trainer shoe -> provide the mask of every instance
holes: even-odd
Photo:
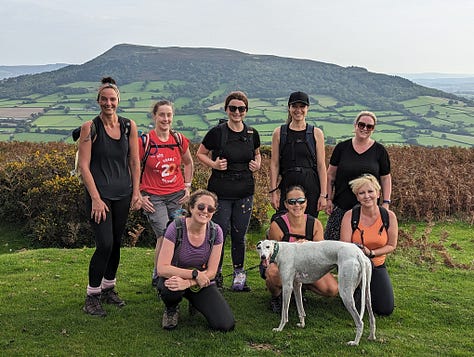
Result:
[[[166,307],[163,315],[162,324],[163,329],[170,330],[175,329],[178,323],[179,311],[178,307],[172,308],[170,308]]]
[[[87,295],[85,300],[85,304],[83,308],[83,311],[88,314],[95,316],[99,316],[104,317],[106,316],[106,312],[102,307],[100,300],[101,295],[100,294],[97,294],[93,295]]]
[[[221,291],[223,290],[223,280],[224,282],[223,276],[221,271],[219,271],[216,275],[214,280],[215,280],[216,287]]]
[[[277,313],[281,313],[282,305],[282,296],[281,294],[275,297],[273,295],[271,298],[270,305],[272,312]]]
[[[101,301],[105,303],[109,304],[118,305],[116,306],[121,307],[125,306],[125,302],[121,299],[119,298],[117,293],[114,289],[114,287],[111,288],[103,289],[101,295]]]
[[[233,283],[231,289],[234,291],[243,291],[247,292],[251,290],[249,286],[247,285],[246,280],[246,274],[245,270],[241,269],[236,269],[235,271],[234,269],[234,274]]]

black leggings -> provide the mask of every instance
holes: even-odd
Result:
[[[384,316],[388,316],[393,312],[394,308],[394,297],[392,284],[386,268],[385,264],[381,264],[383,265],[377,267],[373,267],[372,271],[371,288],[371,295],[372,307],[375,314]]]
[[[130,207],[131,195],[125,198],[117,201],[102,199],[110,210],[106,215],[106,219],[98,224],[91,219],[90,221],[95,237],[96,249],[91,259],[89,267],[89,287],[99,287],[103,278],[110,280],[115,279],[120,259],[120,250],[122,237],[124,233]],[[90,217],[92,206],[92,202],[90,196],[86,195],[87,216]]]
[[[197,292],[194,292],[189,289],[182,291],[172,291],[165,287],[164,283],[165,279],[160,277],[158,284],[158,288],[162,300],[168,309],[177,307],[184,297],[200,312],[201,312],[208,322],[209,326],[213,329],[225,332],[233,330],[235,325],[235,320],[229,305],[217,288],[215,284],[212,284],[207,287],[201,289]]]

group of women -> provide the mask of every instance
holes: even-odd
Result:
[[[164,329],[174,329],[178,324],[179,305],[183,297],[189,300],[190,308],[203,314],[212,328],[223,331],[233,330],[235,322],[231,309],[219,291],[223,284],[222,268],[225,237],[230,232],[233,275],[231,290],[236,291],[250,291],[245,272],[245,237],[251,217],[255,185],[253,173],[261,168],[260,139],[258,132],[244,122],[249,106],[247,96],[241,91],[230,92],[223,106],[229,120],[212,128],[205,136],[197,151],[198,161],[212,169],[207,188],[191,192],[193,161],[189,149],[189,139],[172,129],[174,110],[171,101],[159,101],[153,108],[154,129],[139,137],[135,123],[116,114],[121,92],[111,77],[103,79],[97,97],[101,112],[95,119],[82,124],[79,146],[79,165],[86,189],[86,202],[95,236],[96,248],[89,265],[89,276],[84,311],[90,315],[105,316],[104,303],[125,306],[115,289],[116,274],[120,258],[120,245],[129,209],[143,209],[156,235],[155,264],[152,279],[165,305],[162,324]],[[375,114],[368,112],[361,113],[354,122],[355,137],[337,145],[326,170],[323,132],[305,122],[310,103],[307,93],[295,92],[288,98],[288,123],[275,129],[272,138],[272,154],[270,174],[271,204],[278,213],[269,230],[270,239],[297,241],[323,239],[323,226],[317,218],[319,210],[325,210],[330,216],[326,232],[327,238],[361,243],[381,274],[375,285],[384,289],[373,295],[381,300],[379,314],[390,314],[393,309],[393,294],[384,263],[385,256],[396,248],[397,226],[395,215],[390,211],[390,227],[376,237],[374,228],[380,221],[378,202],[382,191],[384,206],[388,207],[391,192],[390,165],[387,151],[370,137],[376,123]],[[280,286],[277,266],[268,266],[262,273],[272,297],[272,308],[277,311]],[[334,297],[337,293],[337,281],[330,273],[306,288],[322,295]],[[358,201],[361,207],[359,228],[352,232],[350,210]],[[309,231],[306,223],[309,219],[312,223]],[[387,295],[392,295],[390,308]]]

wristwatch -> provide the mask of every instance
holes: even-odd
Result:
[[[193,269],[192,272],[192,279],[196,279],[198,276],[198,271],[197,269]]]

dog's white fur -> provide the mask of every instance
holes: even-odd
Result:
[[[372,272],[371,262],[355,244],[337,241],[327,241],[296,243],[280,242],[268,240],[264,240],[257,243],[257,250],[262,260],[268,264],[278,245],[274,261],[278,266],[282,284],[282,309],[280,325],[272,331],[282,331],[288,320],[288,311],[292,290],[294,293],[300,322],[296,325],[303,328],[305,324],[305,314],[303,306],[301,288],[303,283],[313,283],[337,266],[338,270],[338,282],[339,294],[345,306],[353,318],[356,326],[356,335],[354,340],[347,343],[351,345],[358,345],[363,332],[364,323],[363,322],[364,310],[367,306],[369,318],[370,330],[369,340],[375,340],[375,318],[372,310],[370,290],[370,284]],[[361,307],[360,315],[357,311],[353,295],[360,283],[361,287],[361,303]]]

